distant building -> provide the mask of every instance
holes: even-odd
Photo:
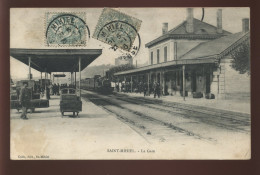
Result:
[[[125,56],[121,56],[115,59],[115,65],[117,66],[127,64],[133,65],[133,59],[134,58]]]
[[[200,92],[204,96],[209,93],[215,94],[216,98],[227,99],[234,97],[242,98],[241,97],[250,98],[250,76],[240,73],[231,68],[231,64],[232,58],[230,53],[241,45],[250,40],[249,23],[249,19],[242,19],[242,31],[238,33],[232,34],[229,32],[222,29],[222,11],[220,8],[217,12],[217,26],[210,25],[197,19],[193,18],[193,8],[187,8],[187,20],[176,27],[168,31],[168,24],[163,22],[162,35],[151,41],[145,45],[149,50],[148,66],[141,67],[133,70],[119,72],[115,74],[120,79],[133,80],[133,82],[145,81],[149,83],[158,82],[162,87],[162,93],[164,94],[181,95],[184,88],[188,96],[192,96],[194,92]]]

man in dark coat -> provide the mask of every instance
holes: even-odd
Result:
[[[154,83],[154,97],[155,99],[157,94],[158,98],[160,98],[160,84],[158,83]]]
[[[31,91],[28,87],[28,82],[24,82],[23,84],[23,88],[22,88],[20,93],[20,97],[19,99],[22,107],[22,111],[21,118],[24,119],[28,119],[27,116],[27,109],[30,107],[31,95],[32,92]]]
[[[144,97],[147,95],[148,85],[146,82],[143,84]]]

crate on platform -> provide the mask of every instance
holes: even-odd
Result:
[[[30,107],[28,108],[45,108],[49,107],[49,100],[45,99],[34,99],[30,101]],[[13,109],[18,109],[22,108],[22,107],[19,100],[11,100],[10,103],[10,108]]]
[[[206,95],[205,93],[205,98],[208,99],[215,99],[215,95],[211,93],[207,93]]]
[[[11,100],[10,103],[10,108],[13,109],[18,109],[22,107],[19,101],[20,100]]]
[[[69,112],[75,112],[82,111],[82,101],[77,100],[75,101],[68,100],[64,100],[60,102],[60,111]]]
[[[67,94],[65,95],[61,95],[60,101],[61,99],[61,101],[66,100],[74,101],[75,99],[75,101],[79,99],[78,98],[76,95],[72,94]]]
[[[203,97],[203,93],[199,92],[193,92],[193,98],[202,98]]]
[[[35,99],[31,100],[31,107],[36,108],[44,108],[49,107],[49,100],[45,99]]]

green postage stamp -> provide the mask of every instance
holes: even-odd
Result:
[[[130,51],[132,47],[137,35],[140,28],[141,24],[142,21],[138,19],[125,14],[115,10],[107,8],[104,8],[104,9],[100,17],[93,35],[93,38],[108,44],[115,48],[119,48],[126,51]]]
[[[45,42],[47,46],[79,46],[86,46],[87,40],[89,36],[89,32],[88,27],[85,22],[86,14],[82,12],[78,13],[52,12],[47,12],[45,17],[45,21],[46,35]]]

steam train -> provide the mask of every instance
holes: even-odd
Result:
[[[87,78],[83,80],[81,80],[81,89],[89,90],[99,92],[97,93],[109,94],[113,92],[114,88],[112,87],[111,86],[111,81],[105,78],[106,77],[101,77],[100,75],[96,75],[92,78]],[[79,82],[77,82],[77,86],[79,86]]]

